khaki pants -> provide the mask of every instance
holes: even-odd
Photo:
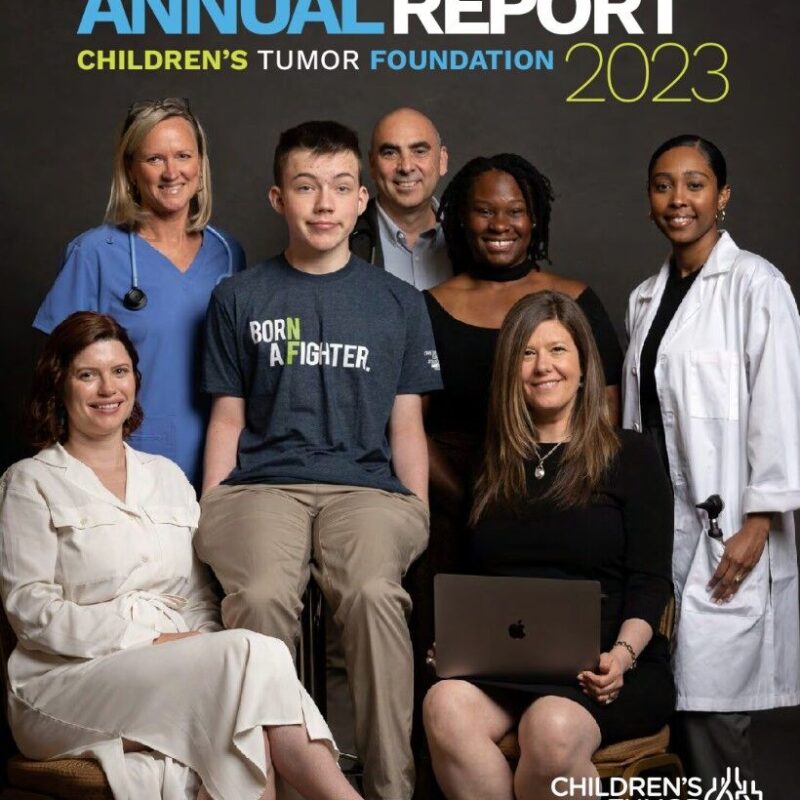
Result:
[[[212,567],[226,595],[222,603],[222,619],[228,628],[242,627],[280,638],[293,650],[298,637],[303,595],[311,569],[333,613],[335,622],[340,627],[355,714],[356,745],[364,763],[365,794],[369,800],[408,800],[413,792],[414,770],[410,741],[413,699],[412,651],[407,622],[412,602],[400,583],[405,571],[427,546],[429,518],[425,504],[415,496],[361,487],[324,484],[259,485],[219,486],[203,496],[201,522],[194,542],[199,557]]]

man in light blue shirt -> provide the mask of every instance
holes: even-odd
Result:
[[[399,108],[382,117],[373,130],[369,158],[371,173],[377,188],[377,199],[370,201],[351,237],[351,251],[420,289],[427,289],[440,283],[453,275],[441,227],[436,220],[437,201],[434,195],[439,179],[447,173],[448,154],[434,125],[428,117],[411,108]]]

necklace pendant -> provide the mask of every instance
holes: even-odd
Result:
[[[545,471],[543,466],[541,463],[534,469],[534,477],[540,481],[545,475]]]

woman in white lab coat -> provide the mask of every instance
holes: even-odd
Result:
[[[94,757],[101,762],[116,800],[207,800],[274,799],[276,770],[306,797],[355,800],[359,798],[336,767],[331,732],[297,679],[291,655],[282,642],[247,630],[220,631],[216,599],[191,547],[199,510],[192,487],[176,464],[162,457],[133,451],[122,441],[142,420],[136,397],[139,385],[138,356],[126,333],[111,316],[77,311],[54,329],[37,364],[30,414],[32,441],[43,448],[35,457],[18,462],[0,479],[0,588],[6,613],[19,641],[8,662],[10,726],[20,750],[29,758]]]
[[[662,453],[674,490],[675,530],[673,574],[679,614],[674,665],[679,731],[683,734],[687,773],[709,779],[739,765],[742,777],[753,777],[749,711],[800,704],[800,640],[796,552],[792,511],[800,506],[800,327],[795,300],[782,274],[763,258],[739,249],[727,233],[719,229],[731,196],[724,157],[713,144],[697,136],[680,136],[657,148],[650,162],[648,188],[652,220],[673,246],[659,273],[642,283],[630,296],[626,323],[630,341],[623,373],[623,425],[652,433]],[[726,504],[719,521],[724,537],[721,541],[706,535],[708,516],[695,505],[718,493]]]

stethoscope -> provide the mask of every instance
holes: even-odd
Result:
[[[138,273],[135,240],[136,234],[130,230],[128,234],[129,242],[131,273],[131,287],[123,298],[123,304],[126,309],[133,311],[141,310],[147,305],[148,299],[146,293],[138,286]],[[213,235],[223,244],[227,257],[228,267],[226,272],[217,279],[216,284],[218,284],[224,279],[233,275],[233,257],[231,249],[225,238],[216,230],[209,225],[203,230]]]
[[[350,235],[349,240],[351,250],[359,255],[360,246],[359,241],[366,240],[368,257],[361,256],[370,263],[374,263],[376,254],[376,239],[375,235],[370,228],[355,229]]]

